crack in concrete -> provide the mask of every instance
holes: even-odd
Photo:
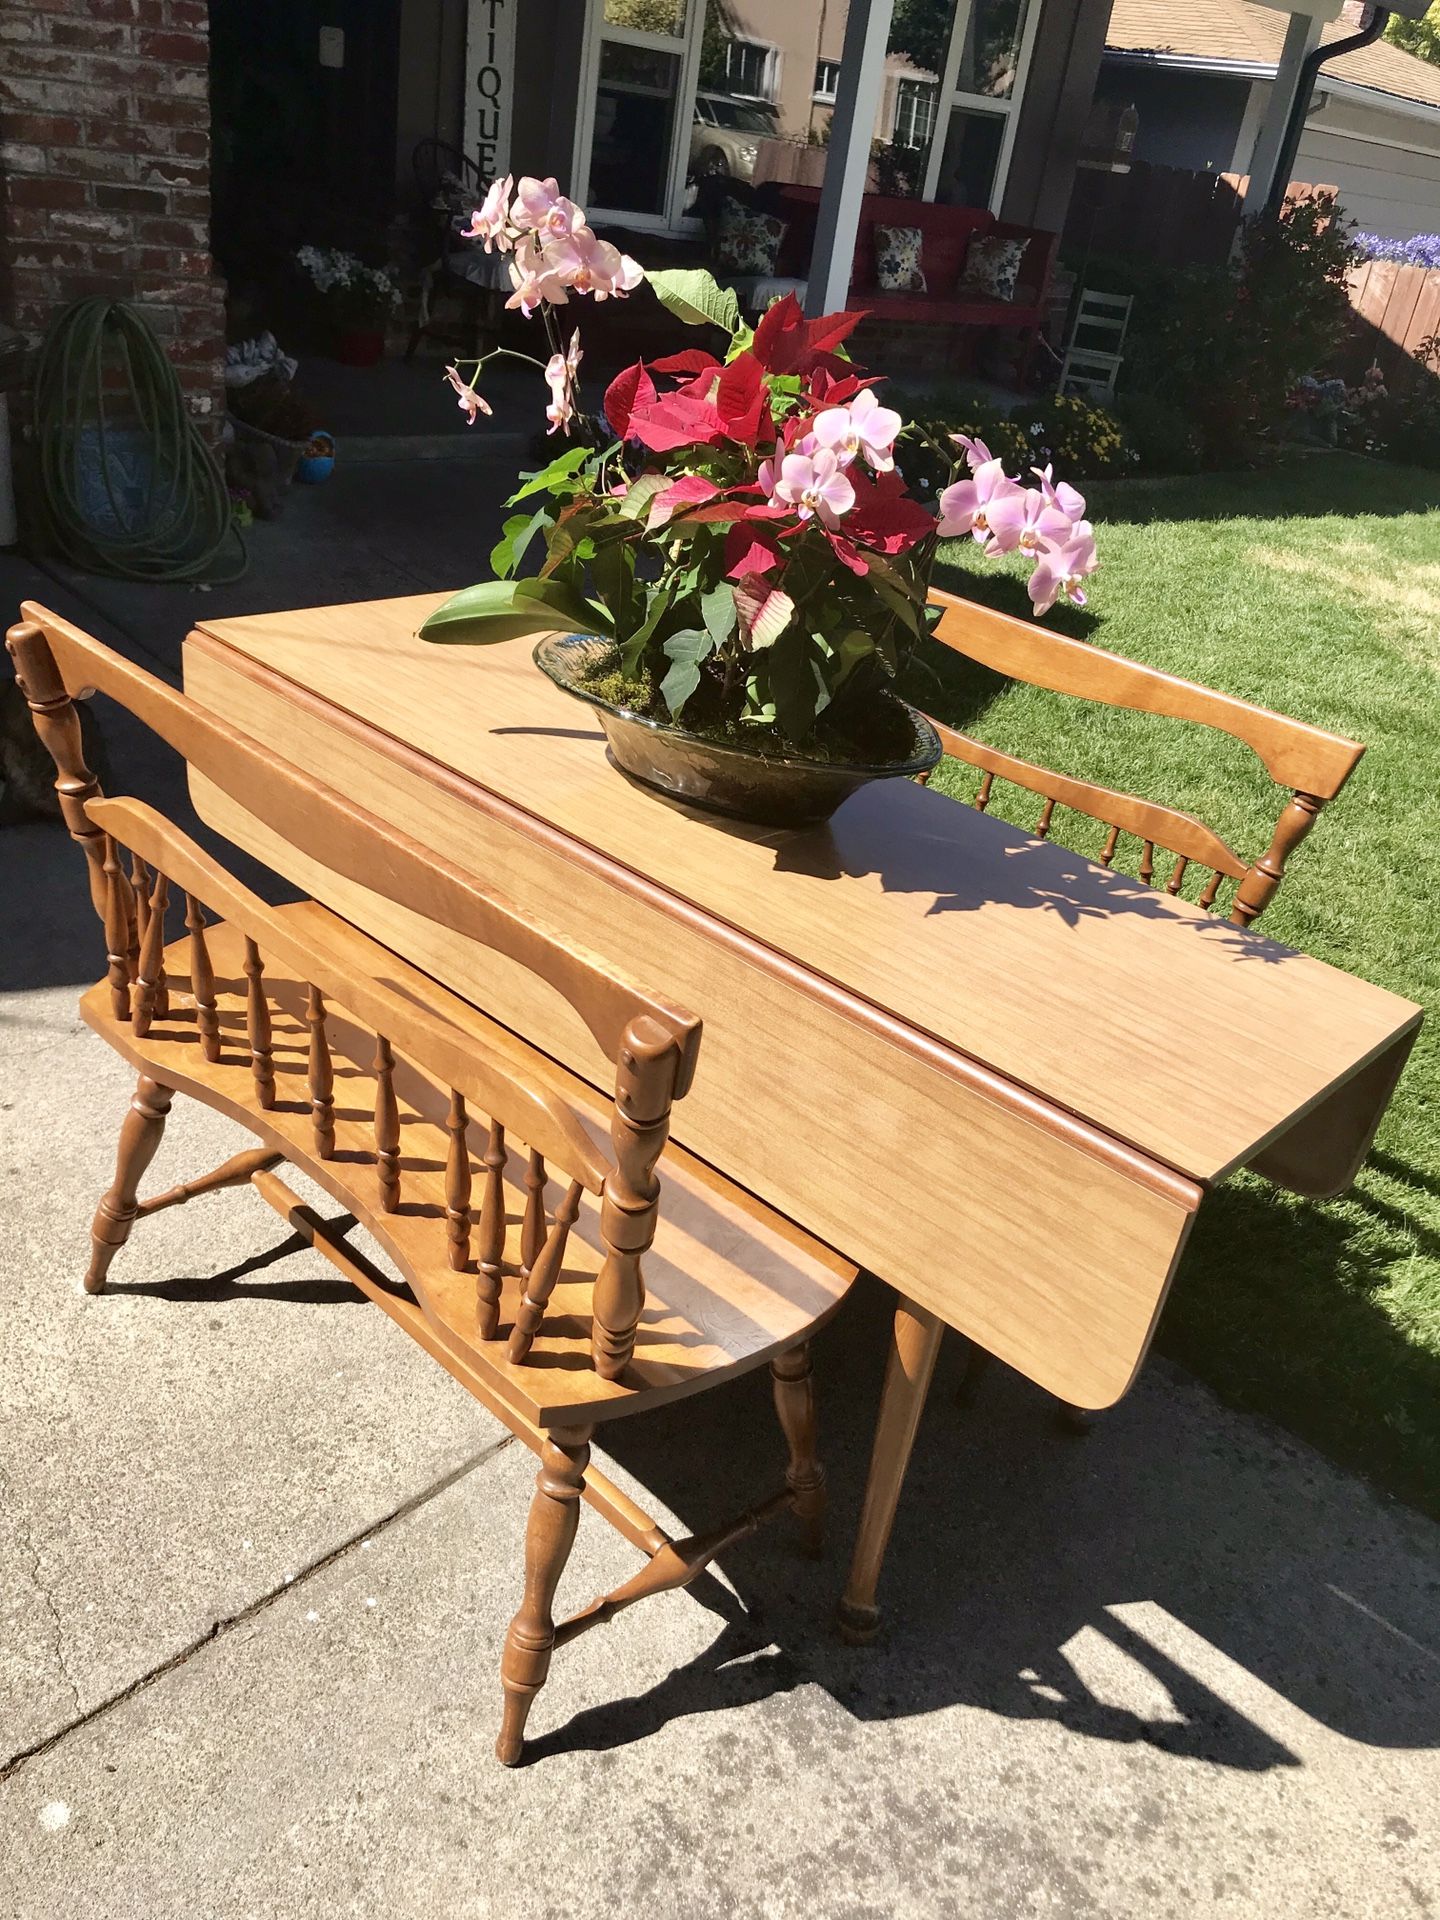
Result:
[[[39,1576],[40,1558],[30,1538],[28,1522],[21,1521],[24,1543],[34,1562],[34,1580],[56,1624],[56,1658],[74,1697],[76,1716],[34,1744],[0,1761],[0,1785],[72,1734],[120,1706],[190,1660],[196,1654],[255,1617],[317,1575],[449,1489],[512,1446],[515,1438],[507,1433],[373,1523],[360,1530],[230,1616],[215,1621],[205,1633],[86,1712],[81,1710],[79,1692],[64,1662],[61,1618],[52,1598]]]
[[[1,1478],[0,1485],[4,1486],[7,1504],[17,1517],[16,1522],[20,1543],[30,1562],[30,1579],[52,1622],[55,1663],[71,1695],[76,1716],[80,1716],[83,1710],[78,1686],[68,1667],[65,1651],[65,1638],[63,1621],[51,1590],[43,1575],[40,1552],[33,1539],[29,1520],[13,1499],[13,1488]]]

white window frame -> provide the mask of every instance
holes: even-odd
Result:
[[[896,79],[889,137],[893,145],[897,142],[904,103],[928,92],[930,125],[926,138],[933,141],[940,118],[940,101],[938,83],[925,81],[914,75],[901,75]],[[908,146],[918,146],[924,144],[923,140],[903,143]],[[907,94],[906,88],[914,90]]]
[[[1023,106],[1040,15],[1046,0],[1030,0],[1016,63],[1015,83],[1007,100],[957,90],[958,71],[974,0],[960,0],[954,20],[937,102],[936,120],[921,198],[934,201],[953,113],[957,110],[985,114],[1005,120],[988,211],[998,216],[1002,204],[1010,167],[1020,112]]]
[[[816,80],[818,84],[818,69],[823,66],[834,70],[834,81],[829,92],[822,91],[816,83],[812,88],[811,98],[814,102],[832,106],[836,103],[841,62],[837,59],[827,60],[817,56],[816,65]]]
[[[729,59],[728,48],[733,45],[757,49],[763,56],[762,85],[765,91],[744,93],[732,88],[730,97],[759,104],[774,105],[778,99],[781,64],[780,49],[773,44],[742,35],[734,35],[727,40],[727,69]]]
[[[585,203],[591,222],[620,225],[639,231],[670,232],[686,231],[683,202],[689,161],[689,139],[697,83],[701,34],[696,29],[706,0],[685,0],[680,29],[675,35],[662,35],[605,24],[603,0],[587,0],[571,171],[572,193]],[[652,214],[588,204],[587,195],[602,42],[607,40],[676,55],[679,59],[670,168],[660,212]]]

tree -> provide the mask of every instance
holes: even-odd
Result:
[[[1385,29],[1385,37],[1395,45],[1435,65],[1440,65],[1440,0],[1436,0],[1422,19],[1414,20],[1393,16]]]

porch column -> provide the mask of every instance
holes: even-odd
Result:
[[[807,314],[812,317],[843,308],[847,298],[861,207],[884,76],[884,64],[894,0],[850,0],[825,172],[805,304]]]
[[[1250,164],[1250,180],[1242,210],[1247,220],[1258,216],[1267,203],[1278,164],[1289,115],[1301,81],[1304,59],[1319,42],[1323,20],[1306,13],[1291,14],[1277,71]]]

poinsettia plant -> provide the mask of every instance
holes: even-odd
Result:
[[[896,675],[927,629],[927,584],[938,538],[969,533],[990,556],[1019,551],[1032,559],[1031,604],[1041,612],[1062,596],[1080,602],[1096,556],[1081,497],[1045,470],[1028,489],[1009,477],[979,442],[962,442],[936,514],[907,491],[895,455],[907,427],[844,350],[861,315],[850,311],[807,320],[792,294],[775,302],[753,329],[742,321],[735,295],[701,270],[646,275],[660,301],[683,320],[720,329],[721,351],[697,347],[625,368],[605,391],[602,422],[521,484],[490,561],[496,577],[456,595],[425,622],[424,637],[443,642],[493,641],[543,629],[598,635],[612,641],[611,670],[629,705],[703,728],[768,727],[799,744],[831,726],[851,738],[883,732]],[[540,309],[553,351],[545,364],[551,432],[586,428],[577,400],[578,330],[564,342],[554,313],[573,293],[624,294],[639,279],[603,260],[597,284],[594,237],[553,180],[494,187],[470,231],[514,253],[512,306]],[[447,372],[470,416],[490,409],[477,391],[484,360],[465,378],[457,366]],[[516,577],[542,538],[545,553],[536,575]]]

